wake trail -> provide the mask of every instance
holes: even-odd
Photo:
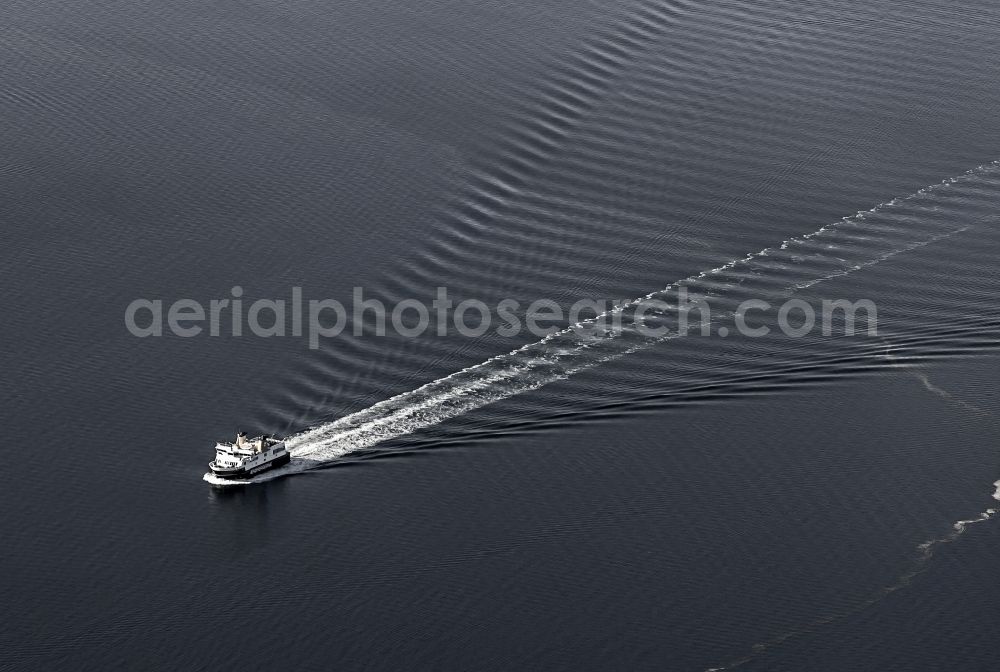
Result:
[[[991,520],[1000,510],[991,506],[973,518],[954,521],[948,534],[925,541],[916,547],[917,554],[910,569],[901,575],[893,584],[884,587],[866,599],[838,613],[822,617],[752,646],[747,654],[718,667],[707,668],[705,672],[722,672],[738,668],[792,639],[814,633],[824,627],[857,615],[880,602],[890,595],[910,585],[914,579],[928,569],[929,563],[937,549],[943,545],[954,542],[965,533],[970,526]],[[994,498],[1000,501],[1000,481],[996,481]]]
[[[976,405],[961,399],[932,382],[928,374],[919,369],[918,364],[905,360],[901,360],[894,352],[896,345],[883,335],[881,340],[886,346],[883,357],[893,363],[895,367],[905,370],[919,380],[925,389],[949,403],[978,415],[990,415],[990,412]]]
[[[838,613],[822,617],[785,632],[768,640],[752,645],[748,653],[721,666],[709,668],[705,672],[721,672],[738,668],[791,639],[813,633],[822,628],[856,615],[880,602],[888,596],[910,585],[915,578],[926,570],[937,549],[958,539],[973,525],[989,521],[1000,512],[1000,508],[990,507],[971,518],[957,520],[952,524],[949,532],[945,535],[927,540],[916,547],[917,554],[910,569],[900,575],[894,583],[881,589],[866,599]],[[948,402],[978,415],[993,415],[989,411],[964,401],[932,383],[927,374],[905,362],[899,365],[916,377],[928,391]],[[883,357],[894,362],[900,360],[894,352],[895,344],[883,335],[881,340],[886,346]],[[1000,502],[1000,479],[993,484],[995,489],[992,498]]]
[[[739,304],[750,298],[774,301],[829,279],[838,278],[966,230],[977,221],[996,216],[996,197],[1000,190],[1000,161],[994,161],[920,190],[910,196],[894,199],[801,236],[702,272],[552,334],[543,339],[383,401],[361,411],[290,436],[285,440],[293,459],[289,465],[245,481],[226,481],[205,473],[205,480],[218,485],[256,483],[320,467],[344,456],[445,421],[494,402],[564,379],[578,372],[679,337],[679,290],[705,298],[711,307],[711,327],[732,319]],[[661,330],[662,335],[651,335],[652,330]]]

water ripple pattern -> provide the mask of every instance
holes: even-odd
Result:
[[[290,465],[251,479],[258,482],[313,469],[351,453],[439,423],[491,403],[536,388],[597,365],[678,337],[678,314],[673,310],[645,311],[642,317],[647,328],[666,328],[663,336],[652,336],[637,323],[637,308],[658,300],[675,307],[680,288],[711,300],[713,325],[733,317],[739,304],[748,299],[777,300],[829,279],[843,276],[974,227],[995,224],[997,196],[1000,192],[1000,162],[993,162],[829,225],[807,235],[788,240],[652,292],[616,309],[617,315],[604,315],[555,333],[538,342],[488,360],[335,421],[312,428],[287,438],[293,459]],[[225,481],[206,474],[205,479],[216,484],[247,483],[243,481]],[[603,318],[620,319],[621,328],[610,329]]]

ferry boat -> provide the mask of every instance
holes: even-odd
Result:
[[[283,440],[266,435],[248,439],[246,433],[238,432],[235,442],[217,442],[216,447],[216,459],[208,465],[214,476],[229,479],[242,479],[289,463],[290,457]]]

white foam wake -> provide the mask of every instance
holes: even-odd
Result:
[[[494,402],[567,377],[575,373],[678,336],[676,310],[648,310],[637,318],[636,309],[655,300],[676,307],[680,287],[711,300],[713,323],[731,319],[737,305],[748,298],[776,299],[821,282],[848,274],[967,229],[978,215],[995,210],[995,195],[1000,192],[1000,160],[923,189],[907,197],[894,199],[798,238],[794,238],[678,282],[533,343],[386,400],[358,412],[288,437],[287,442],[293,459],[289,465],[246,481],[224,481],[206,473],[205,480],[220,485],[260,482],[314,468],[351,453],[442,422]],[[666,336],[649,336],[649,328],[666,327]],[[622,325],[620,329],[605,328],[611,320]]]

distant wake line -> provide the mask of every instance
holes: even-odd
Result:
[[[204,480],[217,485],[257,483],[319,467],[337,458],[448,420],[504,398],[535,389],[597,365],[676,337],[676,312],[647,310],[643,320],[647,327],[668,327],[668,334],[657,338],[636,330],[636,310],[642,303],[659,300],[676,307],[679,287],[708,298],[712,307],[712,324],[731,318],[738,304],[749,298],[774,300],[832,278],[842,276],[965,230],[979,217],[996,215],[996,197],[1000,192],[1000,161],[993,161],[902,198],[894,199],[826,226],[810,234],[794,238],[678,282],[613,310],[623,327],[615,330],[601,328],[609,313],[585,321],[526,346],[465,369],[342,418],[290,436],[286,441],[293,458],[289,465],[246,481],[225,481],[205,473]]]
[[[707,668],[704,672],[729,672],[757,659],[794,638],[814,634],[822,628],[854,616],[874,606],[890,595],[909,586],[915,578],[927,570],[936,550],[942,546],[957,541],[971,526],[991,520],[1000,512],[1000,507],[990,506],[974,517],[956,520],[946,534],[925,541],[916,546],[916,555],[909,569],[899,575],[891,585],[884,586],[867,597],[842,609],[803,623],[768,639],[752,644],[742,656],[731,660],[723,665]],[[956,398],[945,390],[934,385],[925,374],[915,370],[911,370],[929,391],[955,405],[979,415],[989,414],[985,410]],[[995,481],[993,499],[1000,501],[1000,481]],[[891,351],[886,353],[890,359],[896,359]]]
[[[891,585],[885,586],[868,598],[849,607],[844,611],[819,618],[767,640],[753,645],[747,654],[722,666],[707,668],[704,672],[724,672],[738,668],[792,639],[804,635],[812,634],[821,628],[843,620],[859,613],[880,602],[889,595],[910,585],[914,578],[926,571],[929,562],[938,546],[955,542],[970,526],[990,520],[1000,511],[996,508],[988,508],[974,518],[955,521],[946,535],[923,542],[917,546],[917,556],[911,569],[903,574]],[[997,482],[998,492],[994,497],[1000,500],[1000,482]]]

